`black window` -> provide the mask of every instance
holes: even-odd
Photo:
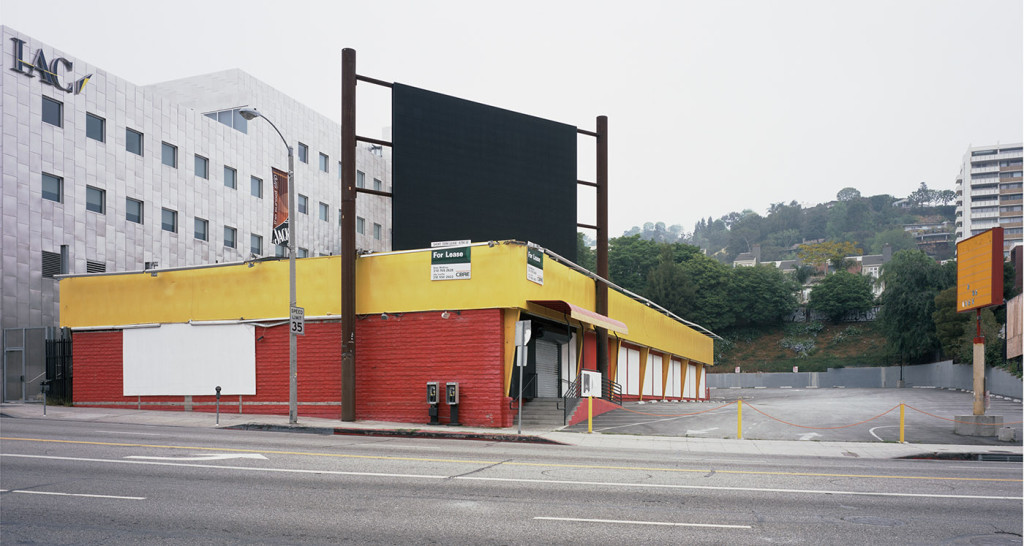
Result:
[[[194,237],[199,240],[208,241],[208,235],[209,237],[208,228],[209,221],[207,220],[197,217],[195,219],[195,230]]]
[[[101,142],[105,142],[105,119],[92,114],[86,114],[86,131],[87,137]]]
[[[86,207],[88,211],[96,212],[101,214],[105,214],[105,190],[104,190],[90,186],[86,186]]]
[[[161,150],[162,152],[162,163],[173,168],[177,168],[177,147],[166,142],[162,142]]]
[[[131,153],[138,155],[143,155],[143,133],[127,128],[126,129],[126,150]]]
[[[259,198],[263,198],[263,181],[259,178],[251,175],[251,195]]]
[[[302,214],[308,214],[308,197],[304,195],[299,194],[297,199],[298,207],[298,212]]]
[[[177,211],[164,208],[162,210],[161,218],[162,230],[175,233],[177,232]]]
[[[202,178],[207,179],[209,175],[208,172],[208,166],[209,160],[204,157],[199,155],[195,155],[195,176]]]
[[[62,202],[63,188],[63,178],[46,173],[42,173],[42,198],[57,202]]]
[[[143,222],[143,203],[142,201],[130,198],[126,198],[126,219],[130,222],[142,224]]]
[[[250,249],[251,253],[258,256],[262,254],[262,245],[263,239],[261,235],[251,234],[250,239]]]
[[[43,96],[42,99],[42,121],[49,124],[59,127],[62,127],[63,111],[63,103],[51,98]]]
[[[237,185],[237,173],[236,169],[226,166],[224,168],[224,185],[229,188],[236,189]]]
[[[224,226],[224,246],[228,248],[236,248],[237,229],[229,226]]]
[[[308,146],[300,142],[298,144],[298,157],[301,163],[308,163]]]

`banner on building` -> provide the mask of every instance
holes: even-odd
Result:
[[[288,174],[277,169],[272,169],[273,187],[274,201],[272,243],[276,245],[288,245],[289,220],[288,185]]]

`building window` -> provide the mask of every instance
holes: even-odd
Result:
[[[105,142],[105,119],[91,114],[87,113],[86,118],[86,133],[87,137],[101,142]]]
[[[144,209],[142,201],[130,198],[126,198],[126,219],[130,222],[142,224],[143,223],[143,217]]]
[[[126,127],[126,150],[131,153],[138,155],[143,155],[143,134]]]
[[[201,178],[208,179],[208,168],[209,160],[206,158],[197,154],[195,157],[195,175]]]
[[[43,172],[42,175],[42,197],[45,199],[57,202],[62,202],[63,190],[63,178]]]
[[[357,216],[356,221],[356,230],[358,234],[365,234],[365,219]]]
[[[224,185],[229,188],[236,189],[237,185],[237,173],[236,169],[226,166],[224,168]]]
[[[342,165],[340,161],[339,160],[337,167],[337,172],[338,180],[341,180],[342,176]]]
[[[304,258],[308,257],[308,249],[299,247],[297,250],[297,258]]]
[[[239,114],[241,109],[237,108],[228,110],[211,112],[203,114],[207,117],[247,134],[247,120]]]
[[[308,214],[308,197],[299,193],[297,201],[298,208],[298,212],[302,214]]]
[[[96,212],[101,214],[105,214],[105,190],[86,185],[86,207],[88,211]]]
[[[319,216],[321,220],[325,221],[329,221],[329,207],[326,203],[320,202],[319,205]]]
[[[195,239],[204,241],[208,241],[208,220],[196,217],[194,223],[195,231],[194,235]]]
[[[59,127],[62,127],[63,112],[63,103],[45,96],[42,96],[42,121],[49,124]]]
[[[224,245],[226,248],[230,248],[234,249],[236,247],[237,231],[235,227],[225,226],[224,229]]]
[[[342,214],[342,210],[340,209],[338,209],[338,222],[339,226],[342,225],[342,219],[343,221]]]
[[[262,255],[263,240],[262,236],[254,234],[250,234],[250,253],[257,256]]]
[[[286,246],[281,244],[275,244],[275,257],[285,257],[288,255]]]
[[[329,158],[326,154],[320,153],[319,156],[320,169],[322,172],[329,173]]]
[[[375,240],[381,240],[382,236],[382,227],[379,223],[374,223],[373,226],[373,236]]]
[[[177,217],[178,215],[177,211],[163,208],[161,212],[161,218],[162,230],[170,232],[177,233],[178,227]]]
[[[251,175],[251,195],[259,198],[263,198],[263,181],[259,178]]]
[[[304,163],[308,163],[308,146],[303,143],[299,142],[298,145],[298,157],[300,162]]]
[[[162,142],[161,149],[162,162],[163,164],[173,168],[177,168],[177,147],[166,142]]]
[[[362,171],[356,170],[356,188],[365,188],[365,175]]]
[[[380,179],[374,178],[373,183],[373,189],[377,191],[383,191],[383,187],[382,182]]]

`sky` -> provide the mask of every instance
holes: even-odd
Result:
[[[819,0],[443,1],[182,0],[168,3],[110,0],[0,0],[0,22],[139,86],[232,68],[242,69],[332,119],[340,121],[340,51],[355,48],[359,75],[415,86],[592,130],[600,114],[609,117],[609,216],[611,237],[649,221],[681,225],[688,233],[699,219],[749,209],[764,215],[771,203],[796,201],[808,205],[833,200],[840,188],[856,187],[864,196],[885,193],[904,198],[923,182],[933,189],[952,189],[967,147],[1022,142],[1024,82],[1024,9],[1020,0]],[[388,90],[360,83],[357,94],[357,134],[378,139],[391,123]],[[593,138],[579,137],[579,179],[595,180]],[[578,218],[581,223],[595,223],[593,189],[581,185]]]

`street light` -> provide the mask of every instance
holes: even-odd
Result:
[[[258,117],[267,121],[280,136],[288,151],[288,239],[289,261],[289,285],[290,291],[289,318],[292,314],[292,309],[297,308],[296,295],[296,278],[295,221],[294,208],[295,196],[293,148],[277,127],[261,113],[254,108],[241,108],[238,113],[245,119],[250,121]],[[289,326],[289,424],[297,424],[297,339],[295,331]]]

